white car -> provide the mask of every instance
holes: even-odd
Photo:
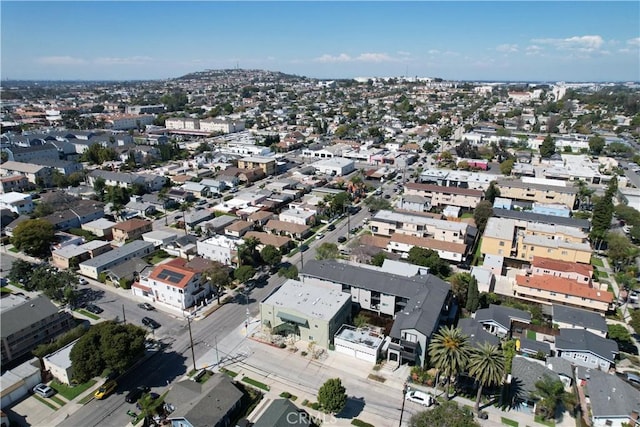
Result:
[[[54,395],[55,391],[50,387],[42,383],[40,383],[33,388],[33,392],[43,397],[49,397]]]
[[[405,397],[406,400],[420,404],[420,405],[428,407],[432,405],[434,401],[434,397],[429,394],[421,391],[413,390],[407,393]]]

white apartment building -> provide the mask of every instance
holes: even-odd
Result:
[[[309,225],[315,223],[315,213],[312,211],[301,209],[288,209],[283,211],[279,215],[279,220],[285,222],[297,224],[302,225]]]
[[[25,194],[17,192],[8,192],[10,193],[0,194],[0,209],[7,209],[19,215],[27,214],[31,213],[34,209],[34,205],[30,194]]]
[[[154,268],[147,278],[141,278],[140,284],[149,288],[155,302],[160,302],[174,309],[183,310],[187,309],[199,303],[211,294],[211,287],[210,283],[202,279],[202,274],[187,266],[187,260],[180,258],[176,258],[164,264],[161,264]]]
[[[455,243],[466,244],[469,231],[469,224],[462,222],[456,222],[437,219],[425,216],[394,212],[386,210],[381,210],[374,215],[369,222],[369,229],[376,235],[391,237],[393,234],[398,233]]]
[[[234,265],[238,247],[242,244],[243,240],[222,235],[215,235],[205,240],[197,242],[197,254],[203,258],[219,262],[225,265]]]

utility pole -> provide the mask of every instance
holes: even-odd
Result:
[[[214,342],[216,354],[216,365],[217,367],[220,363],[220,360],[218,351],[217,340],[217,336],[218,335],[214,336]]]
[[[402,421],[405,403],[407,390],[408,389],[406,381],[403,385],[403,391],[402,389],[403,395],[401,412],[400,416],[399,427],[402,427]]]
[[[303,251],[300,251],[301,263],[301,271],[304,267],[304,264]]]
[[[196,365],[194,347],[192,334],[191,325],[191,317],[187,316],[188,325],[190,341],[191,346],[191,350],[193,362],[193,367],[194,373],[196,370]]]
[[[122,305],[122,309],[123,319],[123,323],[126,324],[125,307],[123,303]]]
[[[250,314],[249,307],[249,296],[247,291],[245,291],[246,303],[246,313],[245,328],[246,332],[245,337],[248,337],[248,327]]]

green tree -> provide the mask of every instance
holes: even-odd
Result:
[[[485,192],[485,200],[486,200],[493,204],[496,198],[501,196],[500,195],[500,190],[497,186],[497,185],[496,181],[492,181],[489,186]]]
[[[537,404],[536,408],[536,412],[542,416],[546,420],[555,419],[558,409],[571,408],[575,405],[576,401],[575,396],[565,391],[563,383],[559,380],[555,380],[548,375],[544,375],[543,378],[535,383],[536,389],[533,394],[540,399]]]
[[[452,326],[444,326],[435,334],[429,344],[428,348],[431,364],[436,367],[438,371],[438,375],[443,374],[449,383],[454,380],[461,371],[466,368],[470,353],[470,348],[468,342],[468,337],[461,332],[461,330]],[[448,390],[447,397],[449,397]]]
[[[97,177],[94,181],[93,188],[94,190],[97,194],[100,199],[100,200],[104,200],[105,189],[106,187],[106,183],[105,179],[101,177]]]
[[[220,297],[225,288],[229,285],[231,281],[230,274],[230,268],[221,263],[214,260],[207,269],[203,273],[203,277],[209,281],[216,292],[217,300],[218,304],[220,304]]]
[[[70,356],[75,379],[79,382],[85,382],[90,379],[101,374],[106,369],[116,373],[121,374],[137,360],[144,355],[144,344],[146,332],[143,328],[130,324],[122,324],[111,321],[107,321],[92,326],[87,333],[83,335],[73,347]]]
[[[607,245],[608,249],[607,253],[612,265],[617,272],[621,266],[633,261],[638,254],[638,250],[625,235],[618,233],[608,233],[606,236]]]
[[[448,140],[451,136],[453,132],[453,130],[451,126],[446,125],[441,127],[438,131],[438,135],[441,139]]]
[[[7,277],[9,281],[16,284],[21,283],[27,282],[32,272],[36,266],[30,262],[20,259],[16,259],[12,264],[9,273]]]
[[[588,142],[590,151],[592,155],[600,155],[604,149],[606,144],[605,143],[605,139],[597,135],[590,137]]]
[[[608,327],[608,333],[607,337],[623,345],[632,343],[632,339],[631,334],[625,326],[617,324],[609,324]]]
[[[383,265],[384,261],[387,257],[385,252],[384,251],[380,251],[372,257],[370,262],[371,264],[379,267]]]
[[[613,203],[613,198],[617,190],[617,180],[614,176],[610,182],[605,193],[594,205],[591,226],[590,239],[599,249],[599,245],[605,238],[613,217],[614,208]]]
[[[42,219],[29,219],[18,224],[14,230],[11,241],[15,248],[26,253],[28,255],[36,257],[47,258],[50,254],[50,246],[55,240],[55,232],[52,224]]]
[[[516,354],[516,341],[512,339],[505,342],[502,346],[502,350],[504,355],[505,365],[505,373],[511,373],[512,365],[512,361]]]
[[[556,146],[555,141],[552,136],[548,134],[543,141],[539,148],[539,151],[542,158],[548,158],[552,156],[556,151]]]
[[[640,310],[631,310],[630,315],[631,315],[631,319],[628,324],[632,327],[636,334],[640,334]]]
[[[480,233],[483,233],[489,218],[493,215],[493,210],[492,203],[487,200],[482,200],[477,206],[473,213],[473,217],[477,227]]]
[[[480,427],[480,424],[475,421],[473,414],[468,408],[460,408],[456,402],[452,401],[447,401],[430,410],[418,412],[411,417],[409,423],[410,427]]]
[[[614,210],[615,216],[619,219],[625,221],[626,225],[635,226],[640,225],[640,211],[630,206],[623,204],[616,205]]]
[[[330,259],[334,259],[338,258],[339,254],[338,246],[334,243],[326,242],[318,246],[316,250],[316,259],[319,260]]]
[[[283,277],[290,279],[298,279],[298,275],[299,273],[297,267],[293,265],[292,265],[285,267],[281,267],[278,272],[278,276]]]
[[[507,176],[510,175],[515,163],[514,159],[507,159],[500,163],[499,167],[502,174]]]
[[[276,267],[281,263],[282,259],[282,255],[280,251],[276,247],[272,245],[267,245],[261,250],[260,254],[263,261],[272,268]]]
[[[245,241],[238,248],[238,255],[239,261],[242,265],[247,264],[254,266],[259,264],[259,257],[260,255],[256,248],[260,245],[260,241],[255,237],[249,237],[243,240]]]
[[[479,308],[480,302],[480,297],[477,280],[474,276],[471,276],[468,287],[468,291],[466,301],[466,310],[471,313],[475,312]]]
[[[327,380],[320,388],[317,395],[318,401],[323,409],[333,414],[336,414],[342,411],[346,404],[347,398],[346,390],[341,381],[340,378],[333,378]]]
[[[469,290],[469,285],[472,278],[471,274],[467,272],[460,272],[453,275],[449,280],[451,285],[451,289],[453,294],[456,298],[460,307],[465,307]]]
[[[389,201],[381,197],[369,196],[364,200],[364,204],[372,211],[384,210],[388,210],[392,207]]]
[[[256,273],[255,268],[250,265],[243,265],[239,267],[234,271],[234,278],[240,282],[244,283],[252,278]]]
[[[482,394],[483,387],[500,383],[504,377],[505,373],[505,365],[504,356],[497,346],[489,344],[485,342],[480,347],[473,350],[469,358],[469,374],[475,378],[479,385],[474,408],[475,412],[479,414],[480,408],[480,401]]]
[[[431,249],[427,249],[415,246],[409,250],[407,261],[411,263],[417,265],[428,267],[430,271],[430,273],[436,275],[441,278],[447,278],[451,273],[451,269],[448,263],[442,260],[439,256],[437,252]]]

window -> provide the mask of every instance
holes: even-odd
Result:
[[[534,251],[535,247],[533,246],[531,246],[530,249],[532,251]]]
[[[551,247],[550,249],[549,247],[547,250],[547,253],[551,253],[552,251]]]
[[[562,255],[568,255],[568,251],[562,251]]]
[[[505,246],[505,242],[504,241],[500,241],[499,244],[500,247],[504,247]]]

